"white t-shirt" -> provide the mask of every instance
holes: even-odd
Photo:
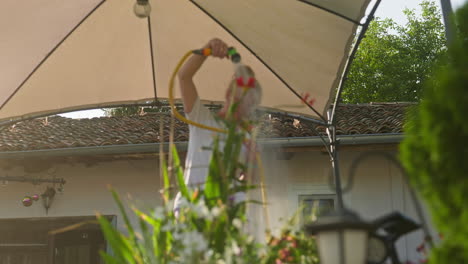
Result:
[[[209,163],[211,158],[213,147],[213,139],[219,133],[191,125],[189,125],[189,143],[185,165],[184,178],[186,185],[190,188],[194,188],[199,187],[203,189],[209,170]],[[186,115],[189,120],[215,128],[222,128],[220,126],[209,109],[203,106],[198,97],[194,104],[191,112]],[[235,204],[246,200],[245,193],[239,192],[234,195],[233,199]],[[174,203],[174,210],[178,209],[180,206],[181,193],[179,192],[176,196]],[[222,137],[218,148],[222,149],[224,145]],[[241,156],[245,155],[245,149],[242,147]],[[241,157],[242,160],[245,157]]]
[[[191,125],[189,125],[189,142],[186,159],[184,175],[185,183],[191,188],[202,187],[206,180],[208,173],[208,169],[213,147],[213,139],[218,133]],[[199,98],[197,98],[190,113],[186,114],[187,118],[192,121],[212,127],[219,128],[221,127],[214,118],[213,114],[209,110],[201,104]],[[179,191],[176,197],[174,204],[175,209],[179,208],[181,195]]]
[[[186,183],[191,187],[197,187],[197,185],[203,184],[206,180],[208,172],[209,162],[211,157],[213,145],[213,140],[217,133],[209,130],[190,125],[189,126],[189,142],[185,166],[185,172],[184,174]],[[192,121],[215,128],[220,128],[220,126],[214,118],[213,114],[205,107],[201,103],[199,99],[197,98],[194,104],[191,112],[187,114],[187,118]]]

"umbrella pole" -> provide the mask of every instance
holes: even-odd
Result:
[[[447,44],[450,45],[453,41],[453,23],[452,25],[451,17],[453,13],[452,5],[450,0],[440,0],[443,17],[445,28],[445,33],[447,41]]]
[[[370,12],[366,21],[362,26],[362,29],[357,39],[355,44],[352,49],[351,53],[345,67],[336,95],[334,103],[332,109],[331,114],[329,114],[329,124],[335,125],[335,119],[336,107],[340,100],[342,91],[350,69],[350,67],[355,57],[358,48],[367,31],[370,22],[374,19],[374,15],[377,9],[380,4],[381,0],[377,0],[377,1]]]

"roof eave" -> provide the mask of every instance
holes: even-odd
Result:
[[[148,143],[144,144],[109,145],[105,146],[80,147],[53,149],[13,151],[0,152],[0,159],[9,159],[42,158],[66,156],[80,156],[103,155],[118,155],[144,153],[158,153],[162,144],[164,151],[169,150],[169,143]],[[395,133],[393,134],[377,134],[355,135],[345,135],[337,136],[341,145],[358,145],[381,144],[399,144],[405,135],[401,133]],[[309,147],[322,146],[324,141],[317,136],[312,137],[276,138],[259,139],[258,142],[265,150],[280,148]],[[174,142],[175,145],[179,151],[185,152],[188,146],[187,142]],[[323,139],[328,142],[327,138]]]

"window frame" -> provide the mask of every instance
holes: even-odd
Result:
[[[334,210],[336,206],[336,195],[334,194],[313,194],[301,195],[301,194],[297,196],[298,209],[302,209],[299,206],[302,204],[300,203],[309,197],[311,197],[308,199],[319,200],[332,200],[333,202],[333,206],[332,210]],[[299,210],[298,213],[298,224],[301,228],[304,224],[304,222],[302,210]],[[307,198],[302,198],[301,200],[301,197],[305,197]]]
[[[334,190],[332,190],[328,184],[297,184],[297,183],[289,186],[288,190],[289,212],[288,212],[290,216],[294,215],[299,214],[299,196],[309,196],[325,197],[324,199],[334,199],[334,208],[336,205],[336,194]],[[295,224],[297,228],[301,228],[300,227],[301,220],[297,217]]]

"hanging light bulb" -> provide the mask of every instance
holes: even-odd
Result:
[[[140,18],[144,18],[149,17],[149,16],[151,12],[151,7],[149,3],[149,0],[136,0],[136,2],[134,6],[134,12],[136,16]]]
[[[26,207],[28,207],[32,205],[33,203],[33,201],[31,197],[29,196],[25,196],[22,200],[22,204]]]
[[[31,196],[32,200],[34,201],[38,201],[40,197],[38,194],[35,194]]]

